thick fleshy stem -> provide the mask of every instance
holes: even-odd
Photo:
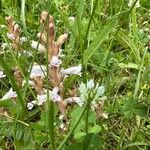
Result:
[[[88,133],[88,120],[89,116],[90,104],[91,104],[90,100],[88,100],[86,109],[86,113],[85,124],[85,132]]]
[[[59,91],[61,94],[62,101],[58,102],[57,101],[57,105],[61,113],[64,114],[66,108],[66,104],[63,100],[63,87],[62,83],[63,79],[62,75],[60,73],[60,67],[58,66],[53,66],[51,65],[51,61],[53,57],[57,57],[58,59],[59,52],[62,44],[64,43],[68,36],[66,33],[60,36],[56,42],[55,41],[55,27],[54,20],[52,16],[47,13],[49,12],[43,11],[41,14],[41,16],[40,21],[43,26],[47,20],[47,26],[44,27],[44,32],[42,34],[38,33],[38,38],[41,35],[41,39],[43,43],[47,48],[48,56],[48,63],[50,64],[49,68],[49,73],[50,81],[53,87],[58,87],[60,91]],[[48,39],[47,37],[48,34]],[[65,108],[60,108],[63,107]]]

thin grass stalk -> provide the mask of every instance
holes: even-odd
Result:
[[[136,9],[136,4],[138,0],[136,0],[136,2],[133,8],[131,13],[132,23],[132,30],[134,37],[137,37],[137,22]]]
[[[99,0],[96,0],[93,7],[93,5],[91,6],[92,8],[91,7],[92,12],[91,15],[87,28],[84,39],[84,41],[82,49],[82,56],[81,60],[82,68],[83,72],[82,70],[83,74],[83,82],[85,83],[87,79],[86,78],[86,67],[84,63],[84,52],[86,48],[87,44],[87,40],[89,33],[92,22],[97,5],[98,1]]]
[[[91,7],[94,7],[92,9],[92,13],[88,24],[86,32],[84,38],[84,49],[86,47],[87,43],[87,39],[89,32],[93,19],[95,11],[97,6],[98,0],[96,0],[94,4],[95,5]]]
[[[88,101],[86,109],[86,113],[85,124],[85,132],[88,133],[89,125],[88,123],[89,113],[91,101],[89,99]]]
[[[47,120],[49,132],[50,140],[51,149],[54,150],[55,150],[55,143],[54,128],[54,104],[52,100],[50,100],[49,89],[49,82],[50,84],[49,77],[49,65],[48,67],[49,63],[49,38],[51,38],[49,35],[49,14],[46,20],[47,32],[47,47],[46,60],[47,76],[47,104],[46,102],[47,106]]]
[[[138,75],[135,86],[134,95],[135,100],[137,97],[138,99],[138,93],[140,85],[141,75],[142,70],[143,66],[146,53],[148,48],[146,47],[144,51],[143,57],[141,63],[141,64]]]
[[[22,0],[21,3],[21,18],[23,25],[23,29],[26,36],[27,37],[28,37],[28,33],[26,28],[25,15],[25,6],[26,0]]]
[[[0,113],[0,115],[5,117],[6,118],[10,120],[8,121],[6,122],[10,122],[10,123],[14,121],[10,121],[13,120],[28,127],[29,127],[29,124],[20,120],[14,118],[2,113]]]

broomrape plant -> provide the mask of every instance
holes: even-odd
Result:
[[[33,57],[33,55],[24,55],[24,53],[21,53],[23,50],[23,44],[28,41],[26,37],[21,37],[21,29],[17,23],[13,19],[11,16],[6,17],[7,26],[8,30],[7,36],[9,40],[9,45],[13,50],[12,54],[15,60],[17,65],[13,68],[13,76],[16,84],[19,88],[23,90],[27,84],[28,85],[32,95],[34,96],[34,100],[33,98],[26,99],[25,103],[27,108],[28,112],[34,111],[39,106],[42,112],[46,108],[45,106],[47,101],[51,101],[53,105],[57,106],[58,112],[57,116],[61,123],[58,125],[50,120],[49,120],[56,116],[52,116],[48,118],[48,121],[51,124],[55,124],[62,131],[68,131],[71,118],[67,113],[71,110],[75,104],[82,108],[90,101],[90,108],[86,108],[93,110],[97,115],[97,120],[101,117],[107,118],[107,115],[103,111],[103,100],[106,98],[103,95],[105,90],[104,86],[99,86],[99,83],[95,84],[93,80],[89,80],[86,84],[82,82],[78,87],[74,85],[71,85],[75,88],[65,90],[64,83],[72,75],[80,77],[82,76],[82,68],[81,64],[67,68],[63,68],[62,52],[66,50],[61,50],[61,47],[68,38],[68,33],[61,34],[55,42],[55,25],[53,17],[45,11],[41,12],[40,20],[41,26],[43,27],[43,31],[37,34],[40,42],[34,41],[31,42],[31,47],[39,52],[43,58],[47,58],[47,65],[41,65],[35,62],[25,71],[28,74],[24,74],[24,73],[20,66],[17,62],[17,59],[22,56],[27,57]],[[17,92],[11,87],[9,91],[0,99],[5,100],[10,99],[14,100],[14,103],[17,103],[18,98],[17,97]],[[54,126],[52,125],[51,129],[49,129],[53,131],[50,135],[51,145],[54,150],[55,145],[54,141]],[[6,78],[7,76],[0,70],[0,78]],[[7,115],[11,117],[8,110],[6,108]]]

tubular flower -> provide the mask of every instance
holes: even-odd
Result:
[[[44,65],[40,65],[42,66],[35,64],[32,68],[30,75],[30,78],[38,77],[45,78],[46,68]]]
[[[38,49],[39,52],[46,52],[46,48],[40,43],[39,43],[36,41],[32,41],[31,46],[32,48],[37,49]]]
[[[27,106],[28,110],[32,110],[32,109],[36,103],[36,101],[32,101],[28,103],[27,102]]]
[[[17,96],[16,92],[12,90],[14,89],[11,88],[10,89],[2,98],[2,100],[14,98],[18,97]]]
[[[81,72],[81,68],[82,70],[81,65],[80,63],[80,65],[72,67],[65,69],[61,70],[61,73],[64,75],[73,75],[74,74],[75,75],[79,75],[80,77],[82,73]]]
[[[51,59],[50,66],[53,67],[59,67],[60,66],[62,62],[58,57],[59,56],[53,56]]]
[[[77,104],[81,107],[84,105],[84,101],[79,97],[68,97],[70,98],[66,98],[65,101],[69,104],[73,103],[73,102]]]
[[[58,95],[59,91],[59,89],[60,88],[56,87],[52,90],[51,97],[53,102],[57,102],[61,101],[61,98],[59,94]]]
[[[0,78],[3,78],[7,75],[4,75],[3,71],[0,71]]]

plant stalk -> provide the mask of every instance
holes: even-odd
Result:
[[[85,132],[88,133],[88,119],[89,115],[90,105],[91,103],[89,99],[88,101],[86,109],[86,113],[85,124]]]

